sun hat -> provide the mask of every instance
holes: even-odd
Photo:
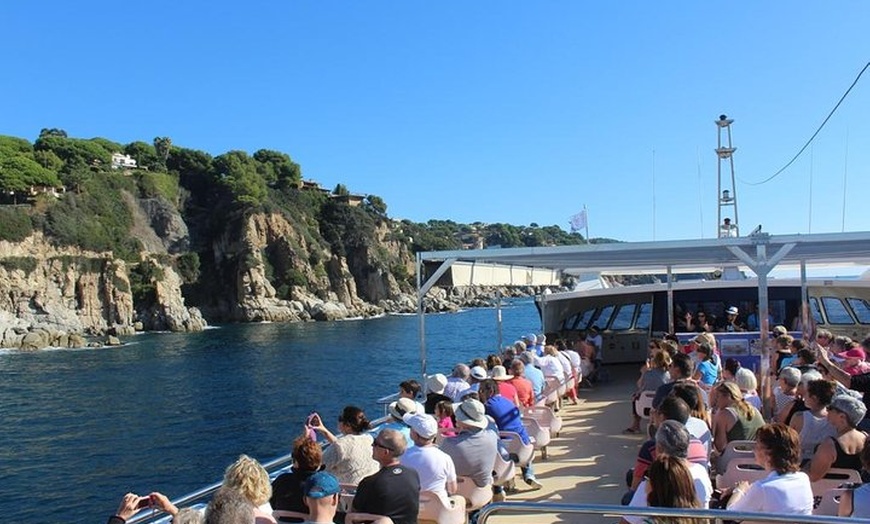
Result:
[[[529,342],[533,345],[537,344],[537,335],[533,333],[530,333],[526,335],[525,334],[524,339]]]
[[[403,421],[413,430],[424,439],[430,439],[435,437],[438,432],[438,426],[436,420],[431,415],[425,414],[407,414],[403,417]]]
[[[776,325],[772,330],[774,338],[775,337],[776,337],[787,334],[789,332],[788,331],[786,327],[781,325]]]
[[[473,399],[467,399],[462,402],[453,405],[454,412],[457,422],[480,429],[485,429],[489,424],[485,414],[485,410],[484,406],[480,401]]]
[[[426,381],[426,389],[433,393],[439,394],[443,394],[448,381],[445,375],[439,373],[429,376]]]
[[[413,400],[406,398],[400,398],[400,399],[390,404],[388,408],[389,413],[396,419],[402,420],[405,415],[410,413],[411,414],[416,413],[416,404]]]
[[[473,366],[470,371],[470,376],[477,380],[485,380],[487,377],[488,379],[486,371],[483,367],[479,366]]]
[[[306,479],[302,485],[302,492],[304,496],[309,498],[318,499],[333,495],[340,492],[340,486],[336,477],[325,471],[318,471]]]
[[[491,379],[498,381],[502,381],[509,380],[513,378],[511,375],[508,375],[505,367],[501,365],[497,365],[492,368],[492,374]]]
[[[858,358],[862,360],[866,360],[866,355],[863,349],[859,347],[856,347],[843,352],[841,352],[836,354],[836,356],[844,359],[851,358]]]
[[[739,312],[738,308],[734,306],[732,306],[726,309],[726,314],[731,315],[737,315]]]
[[[845,413],[852,427],[856,427],[864,417],[866,413],[866,407],[862,401],[849,395],[842,394],[835,396],[829,406],[829,410],[831,409]]]
[[[546,336],[543,334],[541,334],[536,336],[536,343],[539,344],[544,344],[546,341]]]

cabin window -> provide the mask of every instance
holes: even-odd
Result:
[[[619,306],[609,329],[616,331],[617,330],[623,331],[631,328],[632,322],[637,305],[635,304],[627,304]]]
[[[651,323],[651,319],[652,303],[644,303],[640,305],[638,316],[635,323],[635,329],[642,330],[649,330]]]
[[[817,299],[813,297],[809,301],[810,308],[815,324],[823,324],[824,322],[821,312],[821,309]]]
[[[835,325],[840,324],[853,324],[854,322],[845,305],[839,298],[833,297],[822,297],[821,299],[825,312],[829,324]]]
[[[610,305],[602,308],[596,311],[596,315],[592,321],[592,325],[596,327],[600,330],[603,330],[607,328],[610,318],[614,311],[614,305]]]
[[[597,310],[593,309],[589,309],[581,312],[571,317],[564,322],[563,329],[568,330],[585,330],[591,320],[593,313]]]
[[[851,297],[846,299],[854,314],[860,324],[870,324],[870,303],[863,299]]]

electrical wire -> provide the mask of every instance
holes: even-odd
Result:
[[[813,141],[834,114],[867,69],[870,68],[870,62],[868,62],[858,74],[855,79],[830,112],[821,124],[809,139],[803,146],[794,156],[791,160],[775,173],[769,177],[759,182],[742,182],[747,185],[756,186],[761,185],[771,181],[782,173],[793,164]]]

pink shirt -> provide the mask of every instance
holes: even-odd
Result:
[[[451,416],[441,418],[438,422],[438,429],[446,429],[450,430],[454,429],[454,425]],[[442,437],[452,437],[456,436],[456,432],[452,431],[439,431]]]

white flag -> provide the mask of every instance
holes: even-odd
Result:
[[[571,232],[577,232],[587,227],[587,213],[585,207],[582,211],[574,215],[570,219]]]

